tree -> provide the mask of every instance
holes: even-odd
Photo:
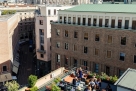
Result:
[[[5,86],[7,87],[8,91],[18,91],[18,90],[20,86],[16,81],[12,81],[10,82],[6,82]]]
[[[54,83],[52,83],[51,90],[52,91],[61,91],[61,89]]]
[[[28,84],[31,89],[35,84],[37,80],[37,76],[33,75],[30,75],[28,79]]]
[[[38,90],[37,86],[33,86],[35,87],[30,88],[30,91],[38,91]]]

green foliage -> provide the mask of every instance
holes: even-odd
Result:
[[[38,91],[38,90],[37,86],[33,86],[35,87],[30,88],[30,91]]]
[[[2,15],[13,14],[17,13],[16,12],[16,10],[3,10],[2,13]]]
[[[58,77],[59,78],[55,78],[54,81],[56,84],[62,80]]]
[[[111,81],[114,83],[118,80],[118,77],[116,75],[112,77]]]
[[[16,81],[12,81],[10,82],[6,82],[5,86],[8,88],[8,91],[18,91],[18,90],[20,86]]]
[[[37,80],[37,76],[34,75],[30,75],[28,79],[28,84],[30,88],[34,86]]]
[[[61,91],[61,87],[60,89],[56,84],[52,83],[51,87],[51,91]]]

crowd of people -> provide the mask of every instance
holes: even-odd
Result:
[[[95,74],[92,76],[89,75],[89,73],[83,71],[81,67],[79,68],[77,68],[74,73],[73,71],[70,75],[73,79],[73,81],[71,83],[67,82],[63,79],[64,80],[60,82],[58,86],[61,88],[61,91],[112,91],[110,84],[106,84],[108,85],[104,88],[101,87],[101,79],[96,78],[96,74]],[[72,88],[70,89],[67,88],[70,86],[72,86]]]

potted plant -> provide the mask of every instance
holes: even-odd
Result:
[[[35,88],[36,89],[36,88],[39,89],[36,87],[34,86],[37,81],[37,76],[33,75],[30,75],[28,79],[28,89],[27,87],[26,91],[34,91]],[[38,90],[35,90],[36,91]]]

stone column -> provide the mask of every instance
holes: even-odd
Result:
[[[93,26],[93,19],[94,19],[92,15],[91,20],[91,26]]]
[[[78,25],[78,16],[76,16],[76,25]]]
[[[66,24],[68,24],[68,15],[66,15]]]
[[[129,29],[132,29],[132,20],[133,22],[132,17],[130,17],[129,22]]]
[[[115,28],[118,28],[118,17],[116,17],[115,22]]]
[[[107,27],[111,28],[111,17],[109,17],[109,26]]]
[[[64,15],[62,15],[62,23],[64,23]]]
[[[122,21],[122,27],[120,28],[124,29],[125,25],[125,18],[123,16]]]
[[[71,23],[73,26],[73,15],[71,15]]]
[[[105,16],[103,16],[102,25],[102,27],[105,27]]]
[[[80,19],[80,25],[83,25],[83,16],[81,14]]]
[[[97,16],[96,20],[97,18],[96,25],[98,28],[99,26],[99,16]]]
[[[86,24],[84,25],[88,26],[88,16],[86,16]]]

